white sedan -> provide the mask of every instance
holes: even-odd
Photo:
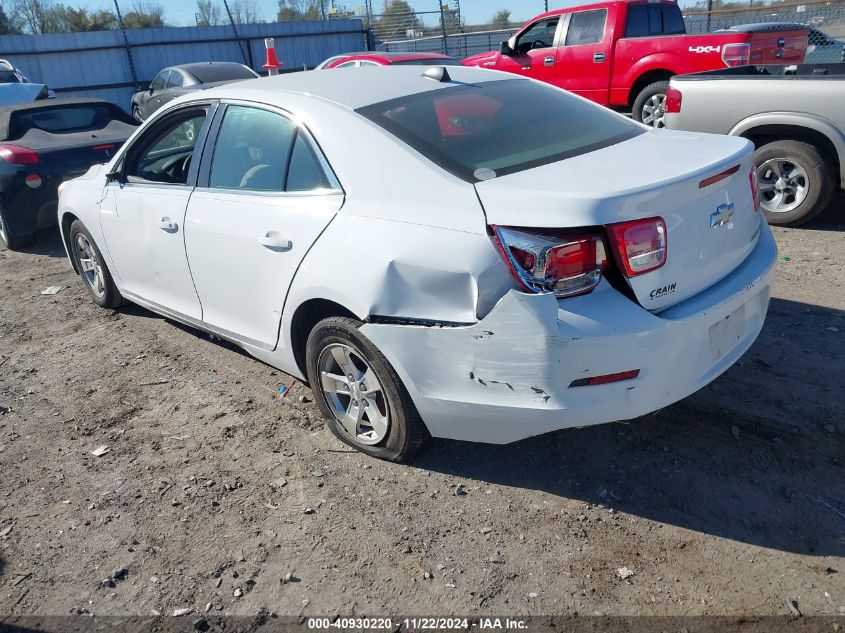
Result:
[[[557,88],[513,75],[460,67],[405,67],[297,73],[225,86],[176,100],[147,120],[110,163],[64,185],[58,211],[67,254],[95,303],[113,309],[126,300],[231,341],[263,361],[309,383],[331,430],[344,442],[374,457],[396,461],[408,460],[431,436],[502,444],[559,429],[634,418],[676,402],[708,384],[738,360],[760,333],[768,307],[777,249],[758,205],[751,144],[745,139],[649,129]]]

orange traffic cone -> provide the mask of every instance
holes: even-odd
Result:
[[[266,62],[262,67],[268,70],[268,75],[278,75],[278,69],[284,65],[278,60],[278,59],[275,49],[274,38],[265,38],[266,56]]]

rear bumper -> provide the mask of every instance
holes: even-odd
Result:
[[[19,236],[31,234],[39,229],[57,225],[58,185],[65,179],[72,177],[43,171],[19,169],[16,173],[5,175],[0,182],[0,203],[7,226],[12,235]],[[25,184],[24,179],[30,172],[41,176],[42,182],[38,188],[32,189]]]
[[[761,217],[761,234],[755,249],[730,275],[705,291],[656,315],[648,312],[604,283],[592,294],[559,302],[551,295],[534,295],[510,291],[482,321],[470,327],[447,328],[366,324],[360,329],[388,358],[404,382],[430,432],[437,437],[493,443],[507,443],[559,429],[635,418],[679,401],[711,382],[739,359],[759,335],[766,317],[777,254],[776,246],[768,227]],[[574,380],[640,369],[637,379],[605,385],[570,387]]]

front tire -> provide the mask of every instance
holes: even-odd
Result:
[[[91,234],[80,220],[75,220],[70,226],[70,251],[87,291],[92,300],[96,305],[108,309],[116,309],[123,304],[124,300],[117,288],[97,246]]]
[[[825,209],[832,196],[834,185],[830,167],[816,147],[803,141],[783,140],[765,144],[755,151],[754,162],[757,170],[762,209],[768,222],[773,225],[792,227],[809,222]]]
[[[646,86],[637,96],[633,105],[632,115],[635,120],[651,127],[658,128],[665,128],[665,106],[666,94],[670,85],[669,81],[659,81]]]
[[[10,234],[9,228],[4,218],[2,209],[0,209],[0,241],[2,241],[9,250],[16,251],[31,245],[35,242],[35,234],[18,235],[14,236]]]
[[[384,460],[399,463],[406,463],[425,447],[431,438],[400,378],[384,355],[358,330],[362,323],[354,318],[332,317],[320,321],[313,329],[308,338],[306,352],[307,375],[318,405],[330,429],[341,441],[366,454]]]

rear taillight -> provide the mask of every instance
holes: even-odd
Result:
[[[493,240],[514,278],[527,290],[533,292],[552,292],[560,298],[590,293],[601,281],[603,271],[607,266],[607,256],[603,238],[598,234],[556,235],[551,233],[531,232],[527,230],[493,226]]]
[[[628,277],[632,277],[652,271],[661,267],[665,264],[667,257],[667,235],[665,221],[661,218],[656,217],[646,219],[606,225],[613,250],[621,266]]]
[[[750,186],[754,205],[755,211],[759,211],[761,204],[761,197],[759,189],[759,185],[758,174],[755,166],[752,165],[749,175]]]
[[[37,164],[40,160],[39,156],[35,151],[16,145],[4,144],[0,146],[0,159],[12,164],[24,165]]]
[[[734,67],[749,64],[751,51],[751,45],[748,43],[730,43],[723,46],[721,56],[723,61],[727,67]]]
[[[671,86],[667,89],[664,107],[665,113],[681,113],[682,97],[682,92]]]

